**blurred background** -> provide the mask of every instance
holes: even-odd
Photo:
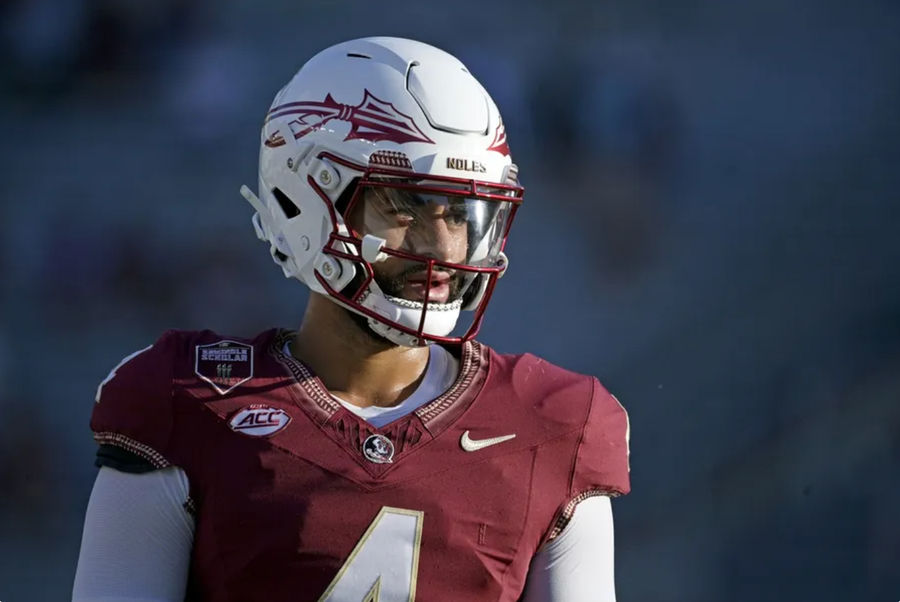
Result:
[[[900,4],[890,0],[836,1],[590,0],[367,3],[347,0],[154,0],[7,0],[0,8],[0,188],[0,409],[0,601],[66,600],[71,590],[83,515],[95,473],[88,421],[97,384],[123,356],[152,342],[165,328],[210,328],[244,337],[274,325],[298,326],[307,293],[300,283],[284,280],[250,227],[251,209],[238,194],[240,184],[255,186],[259,126],[274,94],[309,56],[332,43],[369,34],[420,38],[458,55],[491,92],[504,115],[513,153],[528,192],[507,246],[512,266],[495,295],[480,339],[504,352],[530,351],[576,370],[595,374],[626,404],[632,418],[632,494],[615,502],[619,599],[625,601],[871,601],[900,599],[900,95]]]

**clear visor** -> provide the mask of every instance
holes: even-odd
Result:
[[[473,267],[492,267],[499,257],[513,205],[510,190],[493,191],[497,196],[510,197],[509,201],[453,194],[422,192],[412,186],[400,188],[395,184],[374,185],[371,183],[364,185],[348,215],[348,225],[361,237],[369,234],[385,240],[384,248],[436,260],[440,262]]]
[[[410,182],[397,179],[369,181],[362,184],[346,212],[346,223],[360,239],[370,235],[384,241],[379,258],[372,263],[375,279],[387,295],[414,301],[444,304],[459,301],[479,273],[502,269],[501,253],[508,226],[520,197],[518,190],[502,187],[460,185],[458,191],[442,181],[439,188],[422,181]]]

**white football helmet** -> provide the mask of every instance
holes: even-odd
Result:
[[[269,242],[272,256],[287,277],[296,278],[344,307],[363,316],[375,332],[397,344],[409,346],[466,340],[476,334],[493,288],[508,265],[503,249],[513,216],[524,195],[509,153],[500,113],[486,91],[456,58],[432,46],[406,39],[379,37],[355,40],[330,47],[309,60],[275,98],[262,128],[258,198],[245,185],[240,191],[256,210],[252,220],[258,237]],[[469,326],[456,328],[461,309],[473,312]]]

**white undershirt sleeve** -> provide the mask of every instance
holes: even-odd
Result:
[[[138,474],[124,473],[108,467],[101,467],[88,503],[80,552],[73,589],[73,602],[180,602],[184,600],[194,532],[194,520],[184,507],[188,494],[188,480],[183,470],[174,467]]]
[[[181,469],[175,467],[139,474],[124,473],[104,466],[98,474],[88,506],[73,592],[73,602],[181,602],[184,598],[194,531],[194,520],[184,507],[188,494],[187,477]],[[613,521],[610,500],[604,496],[595,496],[579,503],[570,522],[558,536],[541,548],[532,561],[527,578],[524,602],[615,602]]]
[[[97,476],[87,509],[81,547],[73,590],[73,602],[180,602],[184,599],[194,533],[194,518],[183,508],[189,492],[185,471],[175,467],[138,474],[125,473],[103,466]],[[425,377],[415,392],[398,407],[363,409],[341,402],[377,427],[408,414],[446,391],[457,378],[458,360],[440,346],[433,346]]]
[[[612,511],[609,496],[595,496],[578,503],[569,523],[558,536],[543,546],[532,560],[526,583],[523,602],[615,602],[614,571],[614,540]]]
[[[138,474],[126,473],[105,466],[99,471],[88,505],[73,592],[73,602],[181,602],[184,598],[190,563],[194,532],[194,520],[184,507],[189,491],[187,475],[180,468],[174,467]],[[543,546],[531,561],[523,602],[615,602],[613,517],[609,497],[595,496],[578,503],[569,523],[557,537]],[[433,370],[435,379],[427,379],[423,398],[432,399],[444,391],[455,376],[455,364]],[[375,422],[397,416],[375,416]]]

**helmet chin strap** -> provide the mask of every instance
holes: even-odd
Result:
[[[360,304],[393,322],[414,330],[418,329],[424,307],[424,303],[384,294],[374,280],[368,288]],[[422,333],[435,336],[447,336],[456,325],[462,305],[462,298],[450,303],[429,303]],[[401,331],[373,318],[368,318],[368,325],[377,334],[400,346],[419,346],[423,341],[427,344],[433,342]],[[362,238],[361,250],[362,258],[371,263],[382,261],[389,257],[381,251],[385,243],[384,239],[368,234]]]
[[[424,307],[422,303],[396,297],[391,297],[378,294],[367,294],[360,304],[382,316],[388,320],[411,329],[418,329]],[[425,317],[423,328],[423,334],[435,336],[446,336],[452,331],[457,322],[462,304],[462,299],[449,303],[429,304]],[[410,347],[433,342],[401,331],[373,318],[368,318],[369,326],[374,332],[396,344]]]

